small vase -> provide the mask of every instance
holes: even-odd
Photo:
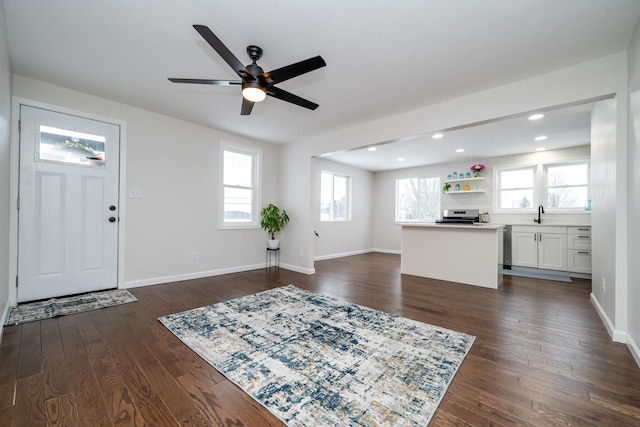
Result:
[[[481,177],[481,172],[479,171],[475,171],[474,173],[474,177],[476,178]]]

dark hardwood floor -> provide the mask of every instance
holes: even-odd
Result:
[[[590,426],[640,426],[640,370],[625,345],[612,342],[589,300],[590,281],[574,279],[571,284],[507,276],[498,291],[409,276],[400,276],[398,255],[375,253],[317,262],[315,275],[309,276],[285,270],[261,270],[133,289],[138,302],[70,316],[6,327],[0,348],[0,426],[163,426],[167,425],[262,426],[282,425],[279,421],[180,342],[155,319],[160,316],[226,300],[291,283],[298,287],[476,336],[476,340],[434,416],[431,426],[552,426],[563,425]]]

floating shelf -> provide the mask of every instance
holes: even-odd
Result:
[[[482,190],[472,190],[448,191],[443,194],[452,194],[471,193],[483,193],[486,191],[481,189]]]
[[[443,182],[452,184],[450,188],[454,188],[455,184],[475,183],[484,181],[486,179],[483,177],[475,177],[471,178],[467,178],[446,180]],[[472,193],[483,193],[486,191],[483,189],[472,189],[468,190],[449,190],[443,194],[451,194]]]
[[[483,181],[486,179],[483,177],[476,177],[472,178],[454,179],[447,179],[443,182],[455,183],[470,182],[474,182]]]

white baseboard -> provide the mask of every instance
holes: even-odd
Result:
[[[392,254],[401,255],[401,250],[384,249],[378,248],[374,248],[373,251],[374,252]]]
[[[3,337],[4,327],[8,314],[10,307],[9,301],[7,301],[4,307],[2,312],[2,316],[0,318],[1,323],[0,324],[0,344],[1,342]]]
[[[315,268],[306,268],[284,263],[286,264],[281,264],[280,267],[285,269],[304,274],[311,275],[315,274]]]
[[[614,329],[615,327],[604,310],[599,303],[597,299],[593,293],[590,294],[590,299],[595,308],[597,312],[604,324],[609,334],[614,342],[627,343],[627,339],[628,337],[626,332]]]
[[[130,281],[126,281],[123,288],[131,288],[155,285],[173,282],[196,279],[227,274],[253,270],[265,268],[264,263],[234,267],[213,270],[177,275],[168,276],[137,280]]]
[[[359,255],[367,253],[373,252],[373,249],[364,249],[366,250],[361,250],[339,253],[333,254],[314,257],[314,261],[320,261],[325,260],[345,257],[350,256]]]
[[[345,257],[349,256],[358,255],[374,252],[380,253],[384,253],[400,255],[402,251],[398,250],[376,248],[372,248],[370,249],[366,249],[354,251],[333,254],[314,257],[314,261],[320,261],[325,260]]]
[[[637,364],[640,368],[640,349],[637,344],[629,334],[627,334],[627,345]]]
[[[202,278],[254,270],[263,269],[265,268],[265,264],[261,263],[259,264],[247,265],[199,272],[168,276],[129,281],[125,282],[123,288],[132,288],[148,286]],[[309,269],[287,264],[280,264],[280,268],[281,268],[309,275],[315,274],[315,269]]]

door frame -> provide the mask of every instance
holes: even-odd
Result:
[[[8,306],[15,306],[17,302],[17,290],[15,284],[18,271],[18,214],[17,203],[19,192],[19,174],[20,134],[18,130],[20,115],[20,106],[23,105],[32,107],[109,123],[120,127],[119,174],[118,192],[119,206],[117,281],[117,289],[124,288],[125,254],[126,201],[126,153],[126,143],[127,129],[126,122],[121,120],[86,112],[14,96],[12,100],[11,133],[11,160],[10,183],[10,210],[9,249],[9,275],[8,279],[9,289]]]

